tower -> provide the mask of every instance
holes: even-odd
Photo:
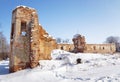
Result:
[[[37,13],[35,9],[23,6],[21,6],[17,7],[14,11],[13,9],[12,16],[12,21],[10,42],[10,72],[14,72],[29,67],[33,68],[37,66],[38,64],[39,56],[38,58],[39,47],[38,49],[39,45],[39,35],[35,34],[40,30],[36,30],[39,28],[38,17]]]

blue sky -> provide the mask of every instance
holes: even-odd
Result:
[[[23,5],[35,8],[37,10],[39,18],[39,21],[40,23],[48,33],[55,37],[60,37],[64,39],[69,38],[67,39],[72,39],[73,35],[77,33],[84,35],[86,38],[86,42],[89,43],[100,43],[104,42],[107,37],[110,36],[120,36],[120,0],[0,0],[0,26],[3,28],[0,28],[1,32],[2,30],[7,39],[9,42],[11,26],[11,22],[12,10],[16,8],[16,6],[21,5]]]

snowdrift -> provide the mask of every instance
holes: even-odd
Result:
[[[116,54],[112,55],[108,54],[100,54],[84,53],[80,53],[76,54],[67,52],[66,51],[58,50],[53,50],[51,54],[52,58],[52,60],[41,60],[40,62],[40,66],[37,67],[33,69],[27,69],[14,73],[9,74],[8,71],[8,64],[9,64],[8,60],[0,61],[0,82],[36,82],[120,82],[120,54]],[[77,64],[76,61],[78,58],[82,59],[80,64]]]

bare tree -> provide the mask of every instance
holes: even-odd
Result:
[[[70,43],[68,42],[71,40],[67,39],[56,38],[57,43]]]
[[[65,39],[64,41],[63,39],[63,43],[69,43],[69,39]]]
[[[116,51],[120,51],[120,37],[115,36],[111,36],[105,39],[107,40],[104,42],[109,43],[114,43],[116,46]]]
[[[0,59],[6,59],[8,56],[9,45],[8,44],[5,37],[4,36],[2,32],[0,32]]]
[[[106,39],[106,43],[115,43],[115,44],[120,42],[120,37],[111,36]]]
[[[66,39],[65,42],[68,43],[69,43],[69,39]]]
[[[57,43],[61,43],[62,41],[62,39],[60,38],[58,38],[56,39]]]

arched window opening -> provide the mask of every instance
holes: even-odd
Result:
[[[93,49],[96,50],[96,46],[94,46]]]
[[[21,34],[22,36],[26,36],[26,22],[21,22]]]

